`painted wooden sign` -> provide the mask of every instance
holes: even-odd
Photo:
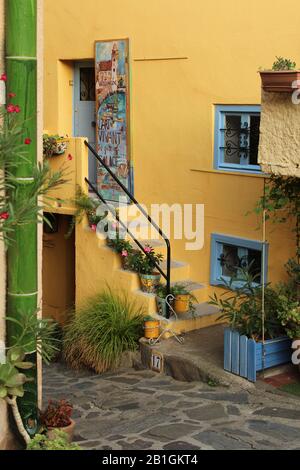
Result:
[[[132,176],[130,156],[129,119],[129,69],[128,65],[129,43],[128,39],[121,39],[119,40],[97,41],[95,45],[96,100],[96,123],[97,133],[96,137],[97,151],[99,155],[126,187],[132,192]],[[97,184],[99,192],[103,195],[105,199],[112,201],[118,201],[121,196],[124,197],[124,192],[101,165],[98,163],[97,174]]]

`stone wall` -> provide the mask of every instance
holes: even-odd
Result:
[[[293,104],[291,93],[271,93],[262,91],[262,111],[261,118],[259,156],[259,161],[264,172],[300,177],[300,105]]]

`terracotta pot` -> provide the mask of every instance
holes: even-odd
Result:
[[[294,83],[300,79],[300,71],[264,71],[260,73],[262,83],[262,87],[264,91],[271,92],[292,92],[296,89],[300,89],[300,81],[299,84]]]
[[[177,314],[183,314],[188,312],[190,308],[190,295],[188,294],[183,294],[181,295],[177,295],[175,296],[174,305],[174,309]]]
[[[71,443],[73,439],[74,434],[75,422],[75,421],[71,419],[71,424],[68,426],[59,428],[55,428],[49,427],[47,432],[47,436],[50,440],[54,440],[56,437],[54,430],[57,430],[55,429],[62,431],[66,433],[68,437],[67,438],[68,442]]]
[[[141,288],[143,292],[150,293],[154,293],[155,291],[155,287],[159,284],[161,277],[162,276],[158,273],[154,273],[149,275],[147,274],[140,274]]]
[[[147,339],[156,339],[159,337],[160,331],[160,321],[158,320],[146,320],[144,323],[144,337]]]

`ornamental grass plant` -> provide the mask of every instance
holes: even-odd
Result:
[[[142,335],[142,331],[144,313],[142,309],[137,307],[135,303],[130,301],[125,294],[119,294],[112,292],[109,288],[94,297],[89,299],[82,307],[72,312],[71,317],[64,330],[64,338],[63,342],[64,356],[66,361],[72,368],[77,369],[86,367],[100,373],[116,368],[120,363],[123,353],[127,351],[133,351],[137,349],[139,339]]]

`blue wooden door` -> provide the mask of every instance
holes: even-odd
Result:
[[[95,67],[94,62],[79,62],[75,63],[74,72],[74,137],[87,137],[90,144],[95,147],[96,136],[95,101]],[[96,161],[94,156],[89,151],[89,179],[92,183],[96,184],[97,179],[96,174]]]

